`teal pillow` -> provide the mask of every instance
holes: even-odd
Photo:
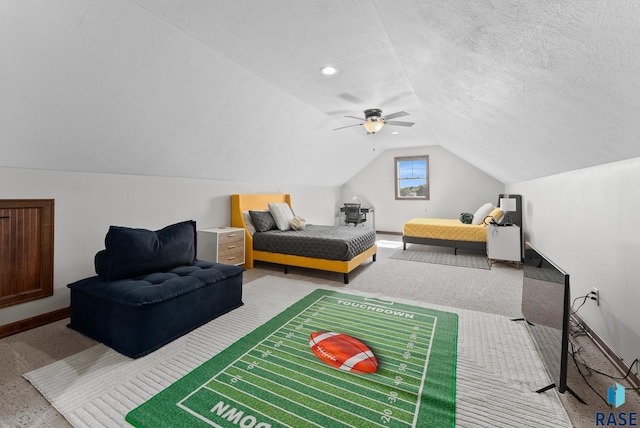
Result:
[[[472,213],[461,213],[460,216],[460,221],[465,224],[471,224],[474,216]]]

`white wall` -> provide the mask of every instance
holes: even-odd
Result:
[[[600,292],[600,307],[590,300],[579,310],[579,314],[600,337],[629,364],[636,358],[640,358],[640,221],[640,157],[629,160],[513,184],[507,186],[507,192],[523,194],[525,224],[525,239],[569,273],[572,298],[585,295],[596,286]]]
[[[385,151],[344,185],[341,189],[341,200],[337,203],[350,202],[354,194],[364,204],[375,206],[376,230],[391,232],[402,232],[404,222],[416,217],[458,218],[461,212],[473,212],[484,203],[489,202],[497,204],[499,194],[504,192],[504,185],[465,161],[440,146],[427,146],[420,148],[389,150]],[[394,157],[428,155],[429,161],[430,201],[395,201],[394,166]]]
[[[230,224],[230,193],[291,193],[294,209],[310,223],[334,224],[334,208],[332,202],[339,198],[339,188],[192,179],[52,171],[0,167],[0,199],[55,199],[54,276],[54,296],[0,309],[0,326],[69,306],[69,295],[66,284],[95,274],[93,260],[95,253],[104,248],[104,237],[110,225],[146,228],[155,230],[176,222],[192,219],[196,221],[199,229]]]

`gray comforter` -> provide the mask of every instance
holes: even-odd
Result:
[[[375,233],[373,229],[357,227],[312,225],[307,224],[305,229],[300,231],[290,230],[285,231],[275,230],[253,233],[253,250],[325,259],[347,261],[375,244]]]

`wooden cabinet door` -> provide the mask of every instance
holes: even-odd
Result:
[[[16,304],[53,295],[53,262],[54,200],[0,200],[0,307]]]

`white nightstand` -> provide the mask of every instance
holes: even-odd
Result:
[[[221,263],[236,265],[241,265],[245,263],[245,229],[241,228],[227,227],[214,228],[198,230],[197,242],[198,258],[204,260]]]
[[[519,269],[521,261],[521,231],[520,227],[516,225],[506,226],[501,226],[487,225],[487,255],[491,266],[494,261],[505,261],[514,262]]]

